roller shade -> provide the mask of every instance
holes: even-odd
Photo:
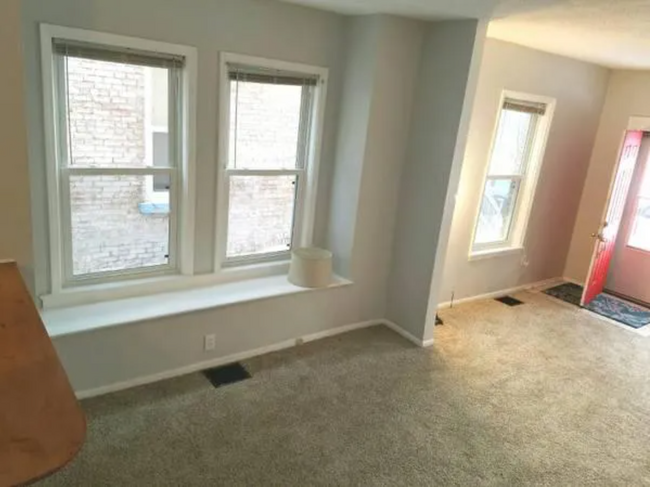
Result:
[[[304,86],[316,86],[319,80],[318,76],[308,75],[300,73],[294,73],[256,67],[252,67],[228,63],[229,80],[236,81],[269,84]]]
[[[182,68],[185,64],[185,58],[182,56],[156,52],[142,51],[133,49],[110,46],[100,46],[90,43],[60,39],[53,39],[53,49],[54,53],[59,55],[80,58],[109,62],[137,65],[158,68]]]
[[[542,103],[532,102],[519,100],[509,99],[505,99],[502,109],[506,110],[515,111],[527,113],[535,114],[543,116],[546,112],[546,104]]]

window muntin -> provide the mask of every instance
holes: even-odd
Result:
[[[315,76],[228,63],[228,148],[222,190],[227,193],[226,202],[227,211],[220,231],[226,232],[222,260],[223,264],[230,265],[275,259],[285,257],[298,238],[305,214],[304,207],[310,160],[310,145],[313,135],[312,128],[319,77]]]
[[[546,114],[546,104],[522,100],[505,98],[501,108],[481,201],[472,248],[475,251],[511,245],[515,226],[518,222],[520,205],[523,191],[532,185],[530,179],[537,176],[531,167],[533,160],[535,142],[541,125],[540,121]]]
[[[175,271],[177,244],[177,211],[179,203],[174,196],[181,178],[181,89],[184,60],[180,56],[141,52],[54,38],[53,42],[56,128],[58,151],[57,160],[62,229],[61,240],[63,285],[137,275]],[[165,158],[159,157],[156,165],[148,150],[155,142],[148,140],[147,124],[151,119],[153,106],[158,106],[157,126],[168,133]],[[151,215],[141,212],[141,203],[148,201],[155,180],[160,184],[156,192],[174,211]],[[167,81],[157,95],[160,100],[147,100],[146,79],[153,76]],[[167,103],[174,96],[174,103]]]

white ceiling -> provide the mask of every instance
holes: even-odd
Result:
[[[502,18],[491,23],[488,32],[489,36],[534,48],[563,55],[614,68],[650,69],[650,0],[566,0],[539,10]]]
[[[347,14],[387,13],[425,19],[472,18],[493,18],[487,34],[491,37],[613,68],[650,69],[650,0],[284,0],[291,2]]]

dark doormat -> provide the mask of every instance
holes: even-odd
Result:
[[[202,372],[215,388],[249,379],[251,376],[249,372],[239,363],[230,364],[205,370]]]
[[[583,292],[583,287],[573,283],[563,283],[563,284],[547,289],[543,292],[546,294],[576,306],[580,306],[580,303]]]
[[[518,306],[523,304],[525,303],[513,297],[509,296],[502,296],[504,297],[496,298],[495,300],[511,307]]]
[[[615,297],[602,293],[595,298],[585,309],[614,320],[632,328],[637,329],[650,324],[650,310],[641,306],[636,305]],[[546,290],[545,289],[544,293],[574,305],[579,306],[583,291],[583,287],[579,285],[571,283],[565,283]]]

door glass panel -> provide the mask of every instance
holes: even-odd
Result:
[[[629,241],[629,246],[643,250],[650,251],[650,198],[642,197],[638,199],[637,211],[634,218],[633,227]]]

